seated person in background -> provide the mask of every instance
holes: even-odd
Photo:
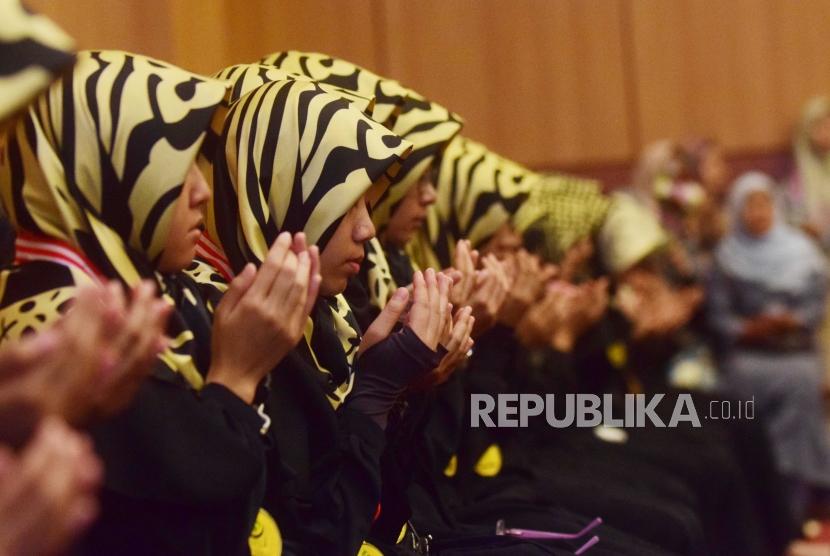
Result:
[[[826,292],[827,260],[807,235],[785,223],[776,206],[773,180],[765,174],[751,171],[737,179],[730,197],[729,208],[733,223],[732,230],[717,248],[714,268],[709,286],[709,322],[721,340],[720,353],[724,390],[742,400],[754,399],[758,413],[766,419],[779,469],[791,483],[792,511],[799,520],[806,516],[810,493],[813,488],[830,489],[830,447],[821,396],[822,365],[814,336],[823,314]]]

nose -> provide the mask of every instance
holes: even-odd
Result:
[[[427,183],[422,185],[420,191],[420,195],[419,199],[422,206],[427,206],[431,205],[435,203],[437,199],[437,193],[434,185],[431,181]]]
[[[194,165],[192,171],[193,176],[191,182],[190,201],[191,207],[196,208],[206,204],[211,198],[212,192],[199,168]]]
[[[376,231],[367,207],[365,202],[358,202],[358,213],[356,216],[356,222],[353,230],[352,239],[357,243],[364,243],[376,236]]]

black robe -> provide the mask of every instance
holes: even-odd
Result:
[[[78,554],[113,555],[228,555],[249,554],[248,537],[262,501],[265,481],[265,452],[267,445],[259,431],[264,422],[253,408],[220,384],[207,384],[198,392],[159,362],[154,373],[142,386],[128,409],[114,418],[93,427],[90,432],[106,470],[99,517],[79,545]],[[200,370],[210,368],[210,317],[203,304],[198,303],[182,314],[196,338],[197,347],[194,360]],[[186,289],[200,303],[204,294],[192,280],[179,274],[170,285],[177,306]]]

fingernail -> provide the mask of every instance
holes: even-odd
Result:
[[[400,288],[393,293],[393,298],[397,300],[403,300],[406,298],[407,294],[407,290],[404,288]]]

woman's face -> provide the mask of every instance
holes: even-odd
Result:
[[[759,238],[766,234],[771,229],[774,222],[774,207],[773,200],[767,192],[761,191],[756,191],[748,195],[744,202],[741,213],[741,220],[745,231],[755,237]]]
[[[825,154],[830,152],[830,115],[827,115],[814,123],[810,129],[810,141],[813,148],[818,154]]]
[[[357,274],[364,257],[364,243],[375,236],[375,230],[368,207],[369,202],[365,194],[356,203],[343,217],[327,244],[320,254],[320,271],[321,277],[320,294],[324,296],[331,296],[341,293],[345,290],[349,278]]]
[[[195,163],[192,163],[185,179],[183,187],[175,205],[167,243],[158,263],[158,270],[165,273],[173,273],[181,271],[191,263],[195,256],[196,246],[204,228],[204,210],[212,194],[203,175]]]
[[[427,216],[427,208],[436,202],[437,197],[432,175],[432,167],[428,167],[419,179],[418,183],[411,187],[407,193],[392,213],[388,224],[383,234],[383,241],[398,248],[405,247],[422,225]]]
[[[489,254],[495,255],[499,260],[503,260],[518,251],[523,246],[522,237],[513,227],[508,221],[481,247],[480,252],[483,257]]]

